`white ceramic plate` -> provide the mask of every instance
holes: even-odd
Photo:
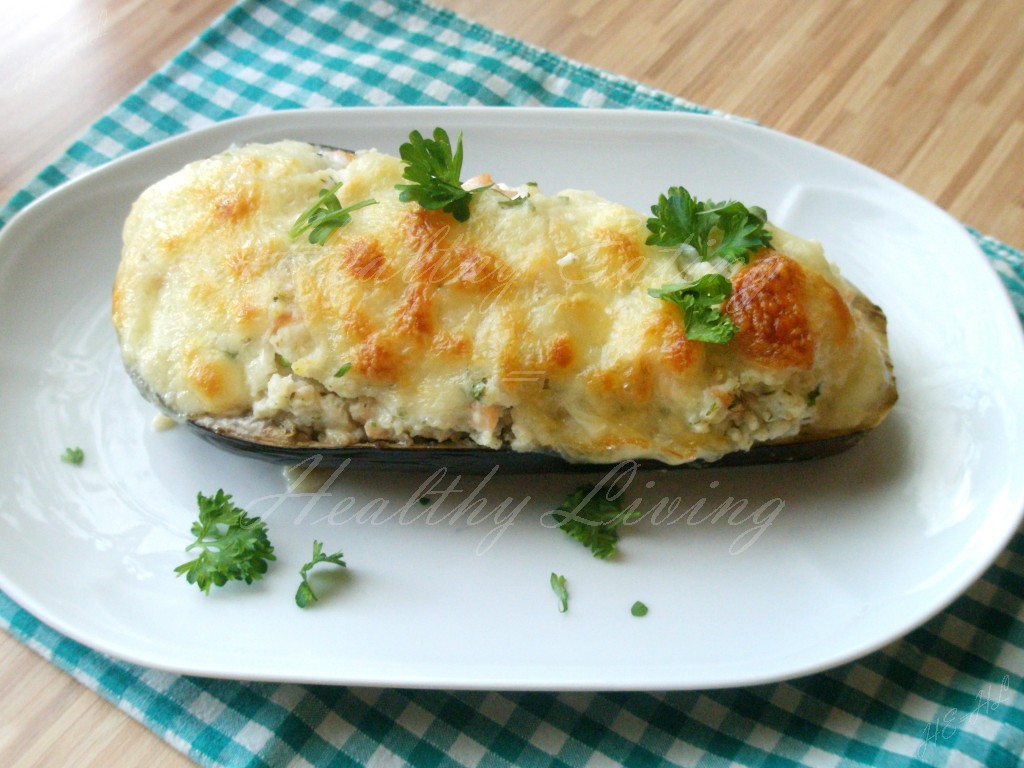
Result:
[[[904,634],[947,605],[997,556],[1019,523],[1024,502],[1022,389],[1024,361],[1019,323],[985,258],[955,221],[916,195],[869,169],[801,141],[742,123],[682,114],[492,109],[355,109],[277,113],[232,121],[164,142],[101,168],[37,201],[0,232],[0,378],[4,395],[0,424],[0,587],[46,623],[97,650],[150,667],[211,676],[349,684],[500,689],[671,689],[746,685],[801,675],[854,659]],[[324,492],[287,498],[281,468],[221,452],[182,430],[153,432],[153,409],[139,397],[122,369],[108,316],[110,288],[120,252],[120,227],[132,201],[145,186],[186,163],[241,142],[291,137],[337,146],[395,151],[411,129],[437,125],[466,134],[466,176],[485,170],[511,183],[536,180],[547,190],[582,186],[644,210],[670,185],[683,184],[703,197],[732,197],[764,206],[781,226],[825,242],[827,254],[887,312],[901,401],[883,425],[855,449],[838,457],[795,466],[637,474],[626,491],[647,517],[624,532],[617,560],[603,562],[545,523],[543,515],[577,485],[574,476],[459,478],[454,470],[433,489],[454,488],[445,500],[421,507],[425,476],[344,472]],[[197,494],[219,488],[268,521],[279,558],[266,578],[250,588],[236,583],[206,597],[172,573],[183,559]],[[325,586],[321,603],[303,612],[292,601],[313,538],[346,553],[348,576]],[[548,580],[552,570],[568,577],[570,611],[559,614]],[[69,444],[85,448],[85,465],[73,468],[57,459]],[[629,614],[636,599],[651,609],[642,620]],[[730,499],[741,505],[714,515]]]

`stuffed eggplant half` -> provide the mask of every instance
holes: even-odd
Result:
[[[773,227],[762,210],[735,202],[699,201],[681,186],[664,192],[646,215],[578,189],[547,195],[530,183],[512,189],[483,177],[461,181],[462,147],[439,129],[429,139],[414,131],[396,158],[374,150],[346,152],[293,141],[237,147],[190,165],[147,189],[137,200],[124,227],[124,249],[113,292],[113,317],[126,368],[143,394],[168,414],[226,447],[274,460],[295,461],[314,455],[382,468],[453,465],[467,471],[499,464],[509,469],[552,470],[633,460],[660,465],[692,466],[811,458],[842,450],[880,422],[897,399],[883,314],[825,259],[821,246]]]

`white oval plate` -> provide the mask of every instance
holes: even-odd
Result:
[[[71,637],[110,655],[154,668],[208,676],[346,684],[499,689],[690,689],[753,684],[814,672],[859,657],[908,632],[951,602],[992,563],[1020,522],[1024,501],[1021,327],[992,269],[960,225],[925,200],[872,170],[807,143],[744,123],[684,114],[569,110],[397,108],[286,112],[239,119],[175,138],[111,163],[47,195],[17,216],[0,235],[0,377],[4,394],[0,450],[0,587],[36,616]],[[395,151],[411,129],[465,132],[467,177],[484,170],[511,184],[537,180],[545,189],[588,188],[644,211],[669,185],[683,184],[702,197],[732,197],[763,206],[782,227],[823,241],[830,258],[887,312],[901,401],[880,428],[847,454],[803,465],[636,474],[626,492],[646,517],[624,532],[616,560],[601,561],[546,523],[543,512],[557,505],[581,478],[569,476],[458,478],[457,468],[428,488],[425,476],[343,473],[318,493],[286,497],[281,468],[221,452],[182,430],[153,432],[153,411],[138,395],[122,369],[109,319],[109,293],[120,250],[120,228],[131,202],[145,186],[187,163],[237,143],[291,137],[335,146]],[[268,521],[279,558],[265,579],[250,587],[234,583],[206,597],[172,572],[184,558],[197,494],[219,488]],[[292,598],[314,537],[346,553],[348,576],[325,584],[320,604],[300,611]],[[560,614],[548,582],[552,570],[567,576],[570,611]],[[72,467],[57,459],[69,444],[84,447],[85,464]],[[651,608],[644,619],[629,614],[636,599]],[[417,499],[434,491],[436,502],[425,508]]]

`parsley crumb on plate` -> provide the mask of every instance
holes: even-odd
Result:
[[[63,462],[74,465],[82,465],[84,458],[84,451],[79,447],[67,447],[60,457]]]
[[[559,575],[553,572],[550,574],[550,585],[559,602],[559,606],[558,610],[563,613],[567,611],[569,594],[566,585],[566,580],[564,575]]]
[[[342,559],[343,553],[339,551],[331,555],[324,555],[322,549],[323,545],[321,541],[313,540],[313,556],[311,560],[302,566],[299,572],[302,579],[295,596],[296,603],[300,608],[304,608],[320,600],[310,586],[308,579],[308,572],[316,565],[320,563],[332,564],[344,568],[348,567]]]

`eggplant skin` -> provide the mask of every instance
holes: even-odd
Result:
[[[462,443],[427,442],[402,446],[387,442],[354,444],[347,446],[327,446],[315,442],[280,444],[255,440],[247,433],[234,433],[224,424],[218,427],[206,426],[190,420],[186,425],[203,440],[233,453],[274,463],[289,465],[315,460],[315,467],[329,468],[343,465],[356,471],[435,471],[440,469],[469,475],[485,475],[497,468],[507,474],[606,472],[612,463],[573,463],[551,453],[513,451],[507,448],[489,449]],[[671,466],[651,458],[635,462],[640,469],[703,469],[713,467],[753,466],[807,461],[836,455],[857,445],[867,435],[866,431],[780,443],[766,443],[755,445],[748,450],[731,453],[713,461],[697,460]]]
[[[851,444],[881,421],[897,399],[884,313],[825,260],[822,246],[768,225],[773,241],[743,264],[713,264],[647,244],[646,216],[589,192],[570,189],[548,196],[531,184],[514,189],[496,186],[475,195],[467,222],[399,200],[404,163],[379,151],[340,153],[297,142],[237,147],[191,165],[148,188],[135,203],[124,227],[124,247],[113,293],[113,318],[126,367],[144,396],[219,445],[272,460],[293,461],[312,455],[396,467],[436,462],[508,464],[541,471],[638,461],[660,466],[772,462],[826,455]],[[732,294],[721,308],[739,330],[726,345],[687,340],[679,307],[648,295],[648,288],[692,281],[712,268],[732,281]],[[324,188],[338,183],[341,206],[374,199],[320,245],[288,232]]]

